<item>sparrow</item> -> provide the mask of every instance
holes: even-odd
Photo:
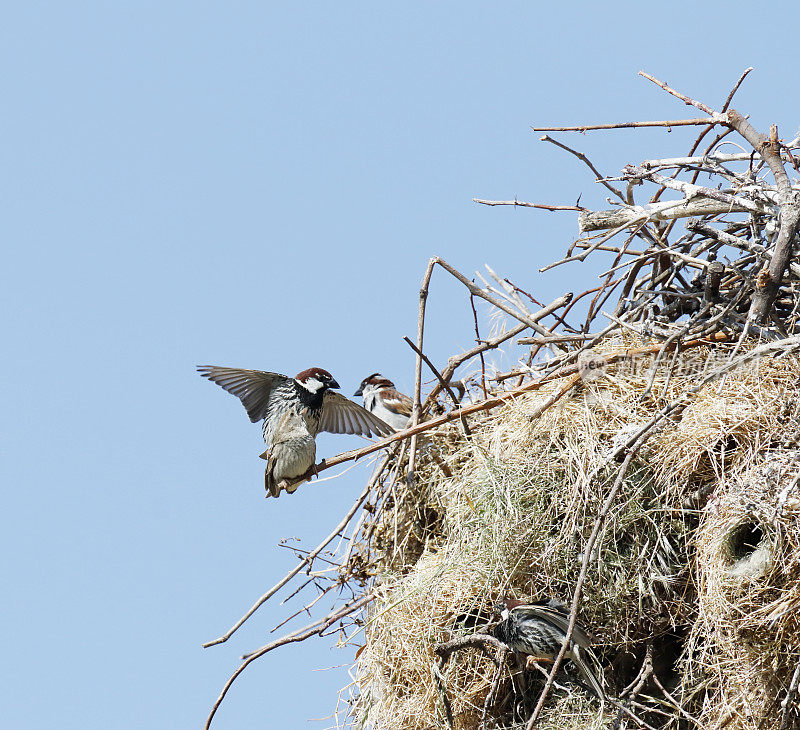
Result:
[[[563,603],[551,599],[527,604],[517,599],[506,599],[495,606],[495,615],[499,614],[501,620],[493,629],[493,635],[515,653],[528,655],[536,660],[553,661],[560,650],[566,635],[569,622],[569,611]],[[590,648],[591,639],[584,629],[576,623],[573,629],[569,648],[565,656],[572,660],[593,691],[602,701],[605,697],[600,684],[584,660],[582,651]]]
[[[374,433],[380,436],[391,434],[393,429],[379,418],[342,395],[331,391],[340,387],[330,373],[320,367],[313,367],[299,373],[293,378],[278,373],[216,366],[198,366],[198,372],[241,400],[252,422],[263,421],[262,430],[267,449],[260,456],[266,460],[265,485],[269,496],[279,496],[281,480],[298,478],[307,473],[314,465],[316,457],[316,435],[322,431],[370,436]],[[299,483],[285,489],[291,493],[297,489]]]
[[[377,416],[392,427],[396,431],[404,430],[408,425],[411,416],[413,405],[412,399],[396,390],[394,384],[379,373],[374,373],[362,381],[354,396],[362,396],[364,408]]]

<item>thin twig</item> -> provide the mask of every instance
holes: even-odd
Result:
[[[651,81],[669,93],[683,101],[687,105],[694,106],[707,114],[712,118],[702,122],[707,124],[716,122],[717,113],[712,109],[706,105],[683,94],[673,89],[664,82],[657,79],[644,71],[640,71],[639,75]]]
[[[442,388],[448,394],[455,408],[460,407],[460,402],[451,388],[448,382],[444,380],[442,375],[426,355],[420,351],[414,343],[405,335],[403,339],[425,363],[439,382]]]
[[[313,561],[324,549],[347,525],[364,502],[388,463],[390,457],[387,454],[365,488],[333,531],[313,550],[291,570],[277,583],[259,598],[240,620],[235,623],[226,633],[214,640],[203,644],[204,649],[226,641],[272,596],[276,593],[301,571],[305,567],[310,565]],[[335,465],[328,462],[329,467]]]
[[[723,105],[720,112],[726,112],[734,96],[749,73],[755,69],[752,67],[748,67],[740,76],[730,92]]]
[[[579,211],[585,209],[580,206],[561,206],[542,204],[536,204],[515,200],[511,201],[489,200],[473,198],[473,202],[488,206],[509,206],[535,208],[550,211]]]
[[[789,726],[791,710],[800,680],[800,662],[798,662],[791,679],[784,698],[781,702],[782,716],[782,720],[780,730],[786,730]]]
[[[474,321],[476,344],[481,344],[481,339],[479,329],[477,312],[474,301],[474,295],[470,293],[470,304],[472,309]],[[481,384],[484,398],[488,398],[488,392],[486,386],[486,368],[483,350],[479,354],[481,365]]]
[[[428,293],[433,269],[439,258],[435,257],[430,259],[425,271],[419,293],[419,306],[417,340],[417,356],[415,366],[415,381],[412,414],[409,424],[412,428],[419,424],[421,416],[421,382],[422,360],[425,312]],[[413,433],[409,447],[409,457],[407,473],[407,480],[409,484],[413,483],[417,449],[417,434]]]
[[[214,717],[225,697],[233,684],[247,667],[251,663],[267,653],[283,645],[302,641],[314,635],[320,635],[328,628],[343,618],[364,607],[375,597],[371,594],[367,594],[354,601],[349,603],[344,607],[324,618],[319,620],[265,645],[248,655],[227,681],[214,704],[204,726],[204,730],[209,730]]]
[[[539,132],[549,131],[566,132],[585,132],[589,131],[632,128],[661,127],[672,128],[670,127],[707,125],[717,123],[716,119],[711,117],[707,118],[698,118],[674,120],[663,120],[583,125],[560,127],[535,127],[532,131]]]
[[[535,708],[526,726],[526,730],[532,730],[542,710],[548,694],[561,663],[570,645],[572,635],[576,622],[578,609],[592,553],[595,543],[623,481],[629,467],[636,453],[641,445],[640,441],[635,448],[629,449],[618,472],[617,477],[595,521],[592,532],[584,548],[581,568],[573,594],[570,612],[569,621],[561,648],[554,660],[553,665]]]
[[[625,203],[625,197],[622,192],[613,186],[606,180],[606,176],[602,175],[588,158],[582,153],[573,149],[561,142],[552,138],[547,135],[543,135],[539,140],[548,142],[570,153],[586,164],[595,175],[595,179],[602,184],[611,192]]]

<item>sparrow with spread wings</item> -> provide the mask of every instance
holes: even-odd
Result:
[[[263,420],[263,437],[268,449],[260,456],[266,460],[265,485],[269,496],[279,496],[282,481],[302,477],[314,466],[316,455],[316,435],[320,432],[383,436],[392,433],[393,429],[378,417],[342,395],[329,390],[340,387],[331,374],[322,368],[314,367],[303,371],[293,378],[277,373],[216,366],[198,366],[199,373],[240,399],[253,423]],[[292,493],[299,486],[299,482],[286,487],[286,491]]]

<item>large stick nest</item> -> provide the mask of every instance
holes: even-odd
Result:
[[[402,730],[429,728],[701,728],[751,730],[800,728],[800,355],[800,301],[798,139],[784,143],[774,127],[762,136],[729,104],[746,71],[719,112],[647,77],[706,116],[696,119],[558,128],[567,132],[622,126],[703,127],[686,156],[627,165],[619,177],[603,177],[585,155],[549,137],[542,138],[579,157],[613,196],[608,210],[502,201],[477,202],[577,211],[582,235],[552,267],[606,255],[610,263],[597,286],[575,296],[571,292],[546,305],[489,269],[480,286],[439,258],[430,259],[421,288],[414,417],[408,429],[380,443],[326,460],[316,471],[385,449],[365,490],[328,537],[313,551],[297,548],[298,566],[268,591],[228,633],[210,644],[225,641],[263,603],[288,585],[296,596],[315,591],[297,613],[312,613],[327,596],[331,612],[251,653],[225,686],[208,722],[235,679],[250,662],[287,643],[336,632],[343,646],[360,646],[340,721],[364,728]],[[483,641],[494,601],[504,596],[571,600],[571,614],[596,637],[594,656],[609,696],[603,706],[580,686],[570,664],[559,659],[540,674]],[[435,269],[446,271],[511,322],[497,320],[489,338],[481,337],[473,304],[476,345],[438,370],[424,355],[425,307]],[[518,336],[519,362],[507,373],[492,368],[491,353]],[[423,400],[423,361],[436,379]],[[749,146],[722,150],[733,132]]]
[[[755,727],[767,716],[780,724],[780,706],[767,706],[787,685],[800,658],[800,500],[795,492],[779,496],[799,473],[800,455],[786,440],[798,431],[797,413],[787,405],[787,393],[797,392],[800,359],[786,357],[755,360],[703,389],[683,413],[649,441],[626,478],[594,553],[581,607],[581,619],[597,636],[596,651],[606,669],[607,684],[620,690],[636,678],[649,646],[653,673],[685,710],[710,727],[749,707],[756,724],[737,723],[727,727]],[[653,416],[653,402],[672,401],[695,382],[696,375],[662,367],[652,384],[652,401],[639,398],[650,379],[651,358],[608,368],[600,378],[582,384],[532,422],[529,415],[559,388],[557,383],[515,400],[473,426],[472,439],[454,438],[453,428],[440,433],[449,448],[440,450],[453,476],[447,477],[435,461],[422,459],[417,481],[426,485],[425,493],[396,481],[398,507],[378,518],[398,541],[381,542],[378,597],[367,620],[366,645],[358,660],[359,709],[367,727],[415,728],[447,727],[441,689],[431,676],[435,645],[482,628],[493,602],[503,595],[569,597],[578,576],[581,552],[619,465],[611,458],[617,444]],[[492,659],[474,650],[453,655],[444,673],[455,728],[478,728],[496,669]],[[556,728],[610,727],[616,714],[601,716],[594,700],[574,687],[554,697],[537,727]],[[509,681],[486,713],[503,728],[521,720]],[[663,726],[663,717],[649,717],[666,702],[663,696],[642,714],[651,725]],[[426,526],[416,517],[423,511],[435,511],[440,518]],[[632,342],[607,343],[619,350]],[[650,679],[645,692],[658,691]]]

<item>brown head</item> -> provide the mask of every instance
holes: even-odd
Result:
[[[525,605],[525,601],[515,598],[504,597],[494,604],[493,609],[493,618],[499,619],[507,617],[507,612],[521,605]]]
[[[318,367],[312,367],[297,374],[294,379],[301,386],[310,392],[314,393],[331,388],[337,389],[340,387],[338,383],[328,371]]]
[[[372,374],[363,380],[362,381],[358,389],[354,394],[354,396],[359,396],[363,395],[364,390],[368,388],[374,389],[389,388],[395,388],[394,383],[381,375],[378,371]]]

